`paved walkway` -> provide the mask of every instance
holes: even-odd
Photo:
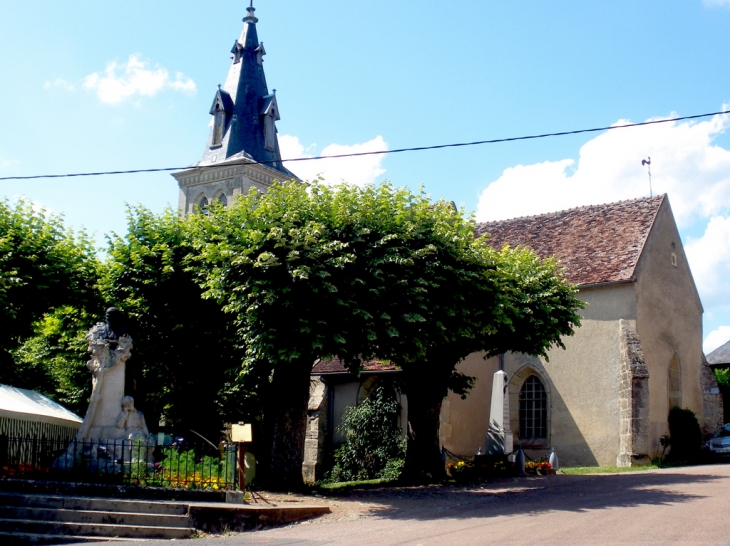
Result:
[[[608,475],[560,476],[506,480],[476,487],[438,487],[354,492],[338,499],[324,499],[334,511],[329,516],[277,529],[194,540],[194,546],[218,546],[259,544],[316,546],[333,544],[350,545],[424,545],[493,544],[506,545],[637,544],[726,545],[730,539],[730,464]]]

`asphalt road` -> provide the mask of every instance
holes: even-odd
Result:
[[[194,546],[219,546],[260,544],[316,546],[321,545],[432,545],[489,544],[510,545],[679,544],[684,545],[705,544],[726,545],[730,539],[730,465],[706,466],[606,475],[560,476],[506,480],[472,487],[440,487],[354,492],[338,499],[325,499],[333,508],[332,515],[282,528],[193,540]]]

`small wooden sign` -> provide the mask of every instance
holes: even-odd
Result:
[[[252,443],[252,424],[233,424],[231,432],[232,442],[237,443]]]

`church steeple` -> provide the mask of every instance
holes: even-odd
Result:
[[[266,166],[280,172],[287,178],[295,176],[282,165],[275,123],[280,117],[275,93],[269,93],[263,67],[263,57],[266,53],[263,44],[258,40],[256,24],[258,20],[251,0],[239,39],[235,41],[231,50],[231,65],[225,83],[216,91],[210,113],[213,117],[211,130],[200,165],[214,164],[233,159],[251,159],[257,162],[265,162]]]

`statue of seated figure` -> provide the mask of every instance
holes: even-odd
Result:
[[[129,440],[141,440],[146,442],[148,440],[149,432],[142,412],[134,408],[134,399],[130,396],[124,396],[121,401],[122,409],[117,419],[116,426],[123,432],[122,437]]]

